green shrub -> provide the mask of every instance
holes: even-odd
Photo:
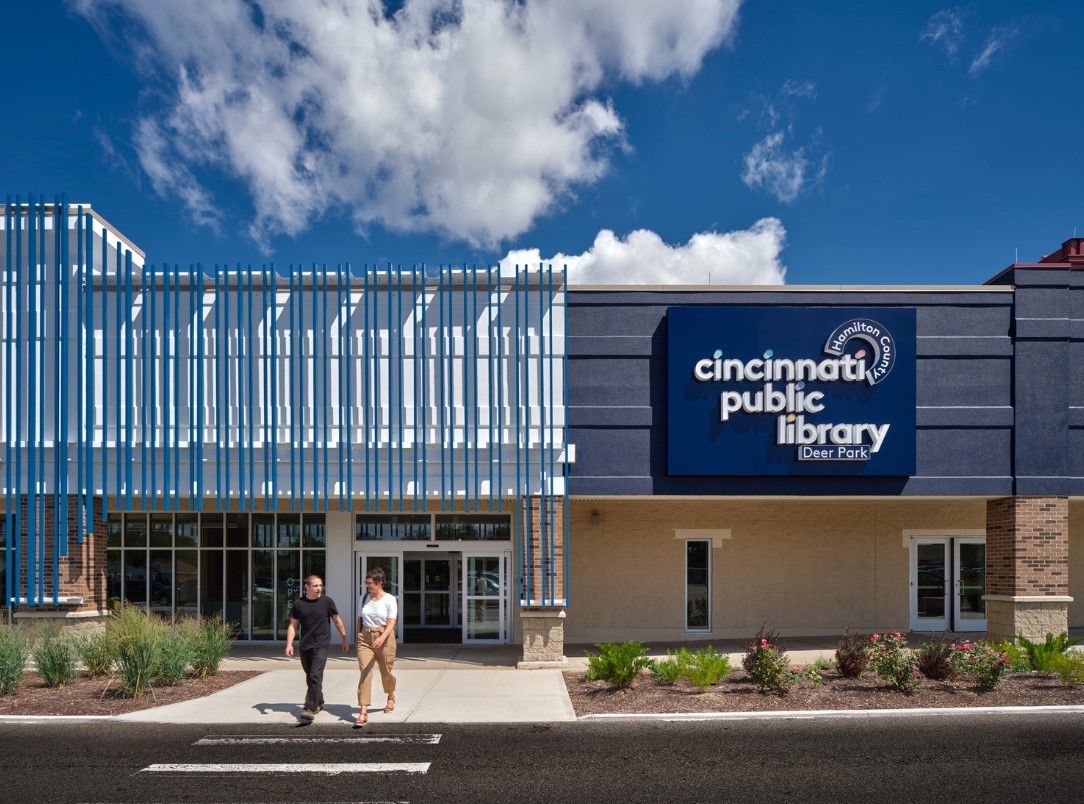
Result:
[[[137,606],[127,606],[111,617],[106,627],[106,634],[115,647],[117,673],[126,694],[134,698],[140,698],[150,690],[158,662],[159,647],[168,630],[165,623],[156,616]]]
[[[835,654],[836,666],[841,676],[848,678],[859,678],[867,668],[869,663],[869,640],[864,634],[851,632],[849,627],[841,638]]]
[[[948,679],[952,676],[955,670],[954,660],[955,652],[950,642],[946,641],[944,634],[936,636],[916,650],[919,670],[926,678],[939,681]]]
[[[1048,632],[1043,643],[1033,642],[1022,636],[1017,638],[1019,644],[1023,647],[1032,670],[1039,673],[1054,673],[1054,658],[1061,655],[1069,648],[1079,643],[1081,639],[1070,639],[1067,633],[1063,632],[1056,636]]]
[[[1054,672],[1067,684],[1074,687],[1084,684],[1084,652],[1078,651],[1071,651],[1055,657],[1053,664]]]
[[[760,645],[750,648],[743,659],[743,664],[761,693],[773,692],[785,696],[797,681],[797,674],[789,668],[787,655],[781,652],[769,642],[768,637],[763,637]]]
[[[0,695],[7,695],[16,691],[22,682],[30,656],[29,642],[23,628],[0,625]]]
[[[804,668],[804,675],[806,679],[815,686],[820,684],[823,679],[823,673],[832,668],[832,662],[828,659],[823,657],[819,657],[812,663]]]
[[[199,620],[189,618],[178,621],[177,630],[187,641],[190,649],[189,661],[193,675],[199,678],[206,678],[219,672],[222,663],[229,654],[232,642],[231,635],[237,630],[233,623],[223,623],[215,619],[207,618]]]
[[[986,690],[996,689],[1009,674],[1012,666],[1010,657],[998,649],[995,643],[983,641],[952,643],[956,653],[956,663],[959,670],[972,676],[980,688]]]
[[[1005,640],[990,643],[1000,652],[1006,654],[1010,663],[1009,673],[1026,673],[1031,671],[1031,665],[1025,650],[1013,641]]]
[[[921,684],[921,677],[915,652],[906,647],[906,637],[894,629],[884,634],[874,634],[870,639],[869,653],[871,661],[877,674],[899,692],[911,693]]]
[[[588,670],[584,677],[586,681],[602,680],[612,688],[621,688],[631,686],[643,670],[651,664],[651,660],[646,656],[647,648],[642,642],[630,641],[619,645],[612,643],[600,643],[595,646],[599,651],[598,655],[587,652]]]
[[[70,638],[54,631],[42,633],[32,651],[32,657],[46,687],[61,687],[75,680],[78,657]]]
[[[112,674],[116,656],[115,648],[105,632],[100,633],[84,635],[75,641],[75,649],[89,676],[93,678],[105,677]]]
[[[163,636],[159,644],[158,654],[153,673],[152,682],[164,686],[173,686],[185,679],[192,654],[192,649],[189,639],[177,630]]]
[[[742,659],[742,666],[745,671],[752,674],[752,666],[756,659],[754,655],[756,651],[760,650],[765,643],[780,654],[786,654],[786,645],[774,629],[766,630],[766,624],[763,624],[751,642],[746,644],[746,652]]]
[[[654,682],[659,685],[673,685],[680,679],[685,678],[687,669],[692,659],[692,654],[685,648],[679,648],[676,652],[667,650],[667,658],[653,661],[649,668]]]
[[[697,651],[692,656],[686,670],[686,678],[695,686],[702,691],[728,677],[730,673],[729,657],[716,651],[712,646]]]

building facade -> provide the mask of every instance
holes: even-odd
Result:
[[[307,573],[318,573],[349,618],[368,567],[384,566],[401,601],[403,642],[522,643],[527,666],[563,662],[564,643],[635,639],[670,642],[751,635],[764,625],[787,634],[836,634],[847,628],[1038,635],[1082,625],[1084,457],[1084,240],[1074,239],[1039,263],[1014,265],[979,287],[573,287],[551,267],[479,270],[341,266],[158,266],[87,205],[10,201],[3,209],[0,340],[3,580],[10,616],[94,619],[121,605],[142,605],[166,617],[222,617],[243,640],[281,640],[290,603]]]

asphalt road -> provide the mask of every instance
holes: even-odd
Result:
[[[272,727],[170,726],[112,723],[66,725],[0,723],[0,801],[9,802],[366,802],[635,802],[804,801],[1015,802],[1080,802],[1084,798],[1084,714],[1012,715],[1007,714],[772,721],[636,721],[525,725],[405,727]]]

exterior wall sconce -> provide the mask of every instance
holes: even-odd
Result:
[[[598,511],[593,509],[590,515],[590,522],[592,526],[597,526],[599,523],[599,515]]]

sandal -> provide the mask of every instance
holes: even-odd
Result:
[[[395,701],[394,696],[388,698],[387,702],[384,708],[384,712],[386,713],[394,711],[395,707]]]
[[[366,725],[368,719],[367,714],[360,714],[354,722],[352,728],[359,729]]]

